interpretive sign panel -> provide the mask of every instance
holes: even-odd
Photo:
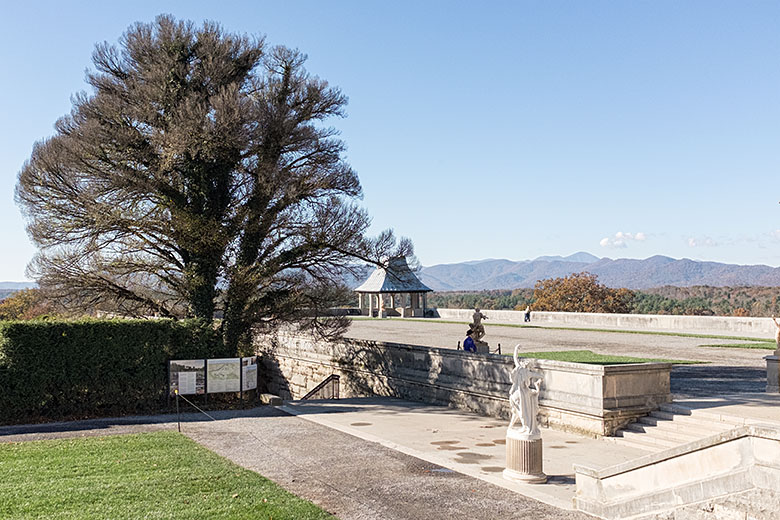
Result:
[[[177,390],[182,395],[205,394],[205,360],[171,360],[169,363],[169,385],[171,396]]]
[[[246,391],[258,388],[257,387],[257,381],[258,369],[256,356],[252,356],[250,357],[245,357],[241,359],[242,371],[242,390]]]
[[[238,392],[241,390],[241,358],[226,358],[222,359],[207,359],[207,393]]]

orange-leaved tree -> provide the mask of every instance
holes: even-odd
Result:
[[[40,289],[34,288],[19,291],[0,301],[0,320],[26,320],[38,318],[43,316],[50,315],[53,311],[51,303],[45,299],[43,293]]]
[[[596,275],[586,272],[572,274],[565,277],[540,280],[535,284],[534,293],[535,302],[533,306],[534,310],[543,311],[618,313],[629,313],[635,293],[625,288],[613,289],[599,283]]]

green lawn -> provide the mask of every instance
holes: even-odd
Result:
[[[0,444],[0,519],[177,519],[286,519],[295,520],[335,518],[314,505],[293,495],[267,479],[241,467],[201,447],[183,435],[173,432],[154,433],[91,438]]]
[[[757,349],[776,350],[776,341],[767,341],[765,342],[742,343],[718,344],[703,344],[698,346],[703,347],[709,347],[730,348],[753,349]]]
[[[701,362],[694,361],[663,359],[645,358],[641,358],[626,356],[619,356],[598,354],[588,350],[574,350],[570,351],[538,352],[519,352],[518,354],[523,357],[580,363],[602,365],[608,365],[636,363],[658,362],[680,364],[696,364]],[[504,355],[513,355],[513,353],[507,353]]]

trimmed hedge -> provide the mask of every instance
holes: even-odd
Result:
[[[229,356],[219,336],[209,325],[199,321],[145,320],[90,320],[73,321],[22,321],[0,322],[0,424],[5,424],[153,412],[161,410],[166,405],[167,389],[167,363],[169,359],[184,359]]]

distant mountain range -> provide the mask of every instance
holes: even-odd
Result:
[[[538,280],[565,276],[584,271],[597,275],[600,283],[616,288],[645,289],[666,286],[688,287],[705,285],[719,287],[755,286],[780,287],[780,269],[764,265],[740,265],[672,258],[658,255],[643,260],[599,258],[587,252],[580,252],[567,256],[542,256],[533,260],[513,261],[502,259],[491,259],[423,267],[417,275],[425,285],[436,291],[471,291],[493,289],[533,288]],[[20,289],[36,287],[35,282],[0,282],[0,299]],[[356,287],[366,279],[373,269],[366,266],[360,273],[345,280],[350,287]]]
[[[0,282],[0,289],[7,289],[18,290],[36,287],[38,285],[34,282],[9,282]]]
[[[23,289],[31,288],[36,286],[36,284],[32,282],[0,282],[0,301]]]
[[[597,275],[600,283],[616,288],[645,289],[669,285],[681,287],[704,285],[721,287],[726,286],[780,286],[780,269],[764,265],[739,265],[671,258],[658,255],[643,260],[599,258],[589,253],[579,252],[566,257],[556,256],[545,256],[525,261],[514,261],[495,259],[436,265],[422,268],[418,275],[422,282],[435,291],[454,291],[496,289],[532,288],[538,280],[565,276],[584,271]]]

